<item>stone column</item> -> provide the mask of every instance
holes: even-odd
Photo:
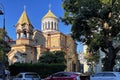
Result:
[[[28,32],[27,34],[27,39],[29,39],[30,38],[30,34]]]
[[[20,36],[21,39],[22,37],[23,39],[24,35],[21,31]]]
[[[50,20],[50,30],[52,30],[52,22]]]

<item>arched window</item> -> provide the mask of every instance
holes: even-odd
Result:
[[[26,30],[25,32],[24,30],[23,37],[23,38],[27,38]]]
[[[56,21],[54,24],[54,27],[55,25],[54,30],[56,30]]]
[[[58,22],[56,25],[56,30],[58,30]]]
[[[48,29],[50,29],[50,22],[48,20]]]
[[[51,28],[53,31],[53,22],[51,22]]]
[[[45,30],[47,27],[47,22],[45,22]]]

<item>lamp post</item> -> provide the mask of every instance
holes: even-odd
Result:
[[[3,15],[3,31],[4,29],[3,34],[3,38],[4,42],[3,40],[4,43],[2,44],[5,44],[4,40],[5,42],[5,10],[3,5],[1,3],[0,5],[0,15]],[[3,58],[2,63],[3,75],[3,80],[5,80],[5,54],[3,50]]]

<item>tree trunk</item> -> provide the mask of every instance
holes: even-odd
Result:
[[[111,45],[108,49],[108,53],[107,53],[105,58],[104,61],[103,67],[103,71],[113,71],[113,68],[115,64],[116,54],[115,50]]]
[[[103,65],[104,67],[103,66],[103,71],[113,71],[113,68],[115,64],[115,58],[110,59],[109,57],[107,58],[106,59]]]

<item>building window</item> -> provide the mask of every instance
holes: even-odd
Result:
[[[54,30],[56,30],[56,21],[54,24],[54,27],[55,25]]]
[[[48,22],[48,29],[50,29],[50,22]]]
[[[52,46],[55,48],[55,45]]]
[[[18,40],[20,37],[20,33],[18,33]]]
[[[43,24],[43,31],[44,29],[44,22]]]
[[[53,22],[51,22],[51,29],[53,29]]]
[[[23,38],[27,38],[26,30],[25,32],[24,30],[23,37]]]
[[[45,22],[45,30],[47,27],[47,22]]]

